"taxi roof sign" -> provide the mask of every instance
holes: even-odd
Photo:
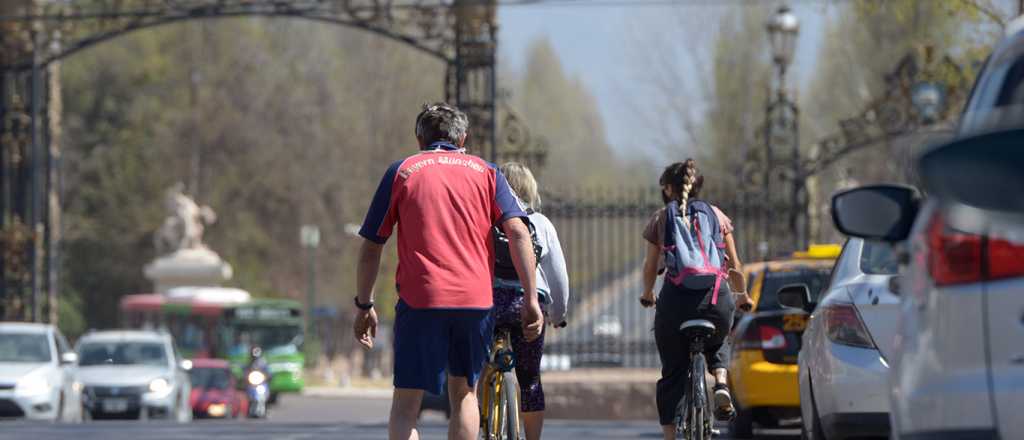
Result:
[[[793,253],[793,258],[808,259],[837,259],[841,253],[842,249],[842,246],[837,244],[813,244],[805,251],[798,251]]]

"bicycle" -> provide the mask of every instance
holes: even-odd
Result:
[[[485,440],[521,440],[522,426],[519,407],[520,399],[518,384],[514,372],[516,358],[511,345],[511,326],[502,326],[495,329],[495,334],[488,360],[483,371],[480,404],[482,432]]]
[[[676,416],[677,433],[687,440],[711,440],[713,433],[714,419],[712,406],[707,389],[707,373],[706,360],[704,354],[705,342],[715,334],[716,326],[710,321],[703,319],[686,320],[678,329],[690,343],[689,348],[691,368],[686,385],[687,389],[683,399],[677,407]]]

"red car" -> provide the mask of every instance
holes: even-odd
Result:
[[[236,379],[232,373],[228,362],[220,359],[195,359],[189,372],[192,384],[190,403],[195,418],[235,418],[248,412],[248,400],[244,392],[239,390],[236,385]]]

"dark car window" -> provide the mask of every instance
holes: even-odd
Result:
[[[191,383],[194,388],[217,389],[228,389],[230,386],[230,371],[226,369],[214,368],[192,368],[189,372]]]
[[[757,307],[757,311],[766,311],[781,310],[783,306],[779,305],[777,294],[779,289],[789,284],[806,284],[810,289],[812,301],[816,302],[821,292],[827,285],[831,270],[824,268],[803,268],[786,271],[770,272],[766,273]]]
[[[39,363],[50,362],[52,358],[50,344],[47,336],[43,334],[27,333],[0,333],[0,362],[23,363]]]
[[[164,345],[159,343],[139,343],[129,342],[107,343],[92,342],[83,344],[80,348],[80,366],[109,365],[131,365],[135,364],[144,365],[166,366],[168,361]]]
[[[898,263],[891,245],[885,243],[875,242],[865,242],[861,253],[860,264],[861,271],[866,274],[881,275],[894,275],[898,273]]]

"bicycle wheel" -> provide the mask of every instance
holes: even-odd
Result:
[[[501,398],[502,378],[500,374],[493,373],[486,376],[487,380],[484,383],[483,398],[481,404],[481,414],[483,429],[483,436],[485,440],[497,440],[501,432],[501,428],[504,417],[502,414],[502,405]]]
[[[706,362],[703,353],[698,353],[693,355],[691,363],[689,400],[691,403],[691,408],[688,426],[690,427],[691,439],[696,440],[701,440],[710,439],[711,435],[711,425],[708,420],[710,406],[708,402],[706,375]]]
[[[506,440],[519,440],[521,437],[520,402],[519,390],[517,381],[513,373],[503,373],[503,396],[505,415],[506,413],[504,431]]]

